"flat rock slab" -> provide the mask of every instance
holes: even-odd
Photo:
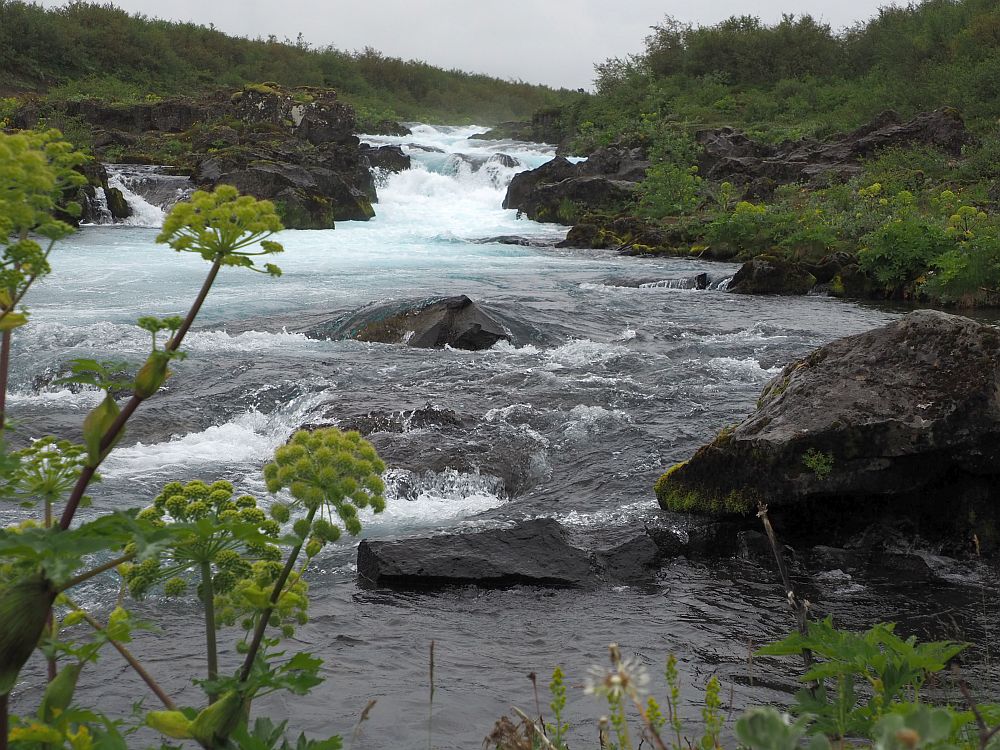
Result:
[[[525,522],[513,528],[490,529],[479,532],[392,541],[362,541],[358,550],[358,575],[374,586],[417,588],[472,584],[492,588],[518,585],[581,586],[590,578],[592,569],[588,553],[571,545],[565,530],[553,519],[540,519]]]

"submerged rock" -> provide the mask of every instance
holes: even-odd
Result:
[[[499,320],[465,295],[410,302],[371,305],[346,319],[308,328],[304,334],[312,338],[340,339],[351,338],[361,341],[396,344],[400,343],[419,348],[442,348],[447,345],[459,349],[478,350],[487,349],[501,340],[511,340],[511,335]]]
[[[565,530],[553,519],[539,519],[524,522],[512,528],[492,529],[478,532],[392,541],[361,541],[357,561],[359,577],[374,585],[406,588],[472,584],[487,587],[504,587],[522,584],[550,586],[580,586],[592,575],[588,553],[571,545]]]
[[[936,311],[918,311],[882,328],[835,341],[787,367],[765,387],[754,413],[660,477],[655,489],[663,509],[721,514],[751,512],[759,500],[770,504],[790,533],[784,540],[797,545],[804,540],[829,543],[874,522],[907,519],[913,531],[952,555],[978,547],[986,554],[996,554],[1000,535],[1000,332],[995,327]]]

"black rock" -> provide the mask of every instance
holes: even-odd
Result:
[[[807,294],[817,283],[817,279],[805,267],[776,256],[760,255],[746,262],[738,271],[729,284],[728,291],[732,293],[747,294],[801,295]]]
[[[1000,552],[1000,492],[1000,330],[963,317],[923,309],[881,328],[832,342],[788,366],[765,387],[755,412],[659,479],[656,492],[664,509],[722,513],[751,512],[759,500],[770,504],[774,521],[788,529],[780,538],[836,544],[876,522],[897,530],[902,519],[907,527],[894,533],[905,540],[926,539],[947,555],[971,553],[975,536],[985,556]]]
[[[702,174],[715,181],[727,180],[746,186],[746,198],[769,199],[778,185],[799,182],[818,184],[847,180],[860,173],[862,160],[886,148],[925,145],[941,149],[957,157],[961,155],[962,148],[973,140],[956,110],[947,108],[919,114],[903,123],[895,112],[883,112],[870,123],[849,133],[841,134],[823,141],[807,138],[775,145],[757,142],[730,127],[699,131],[695,137],[703,149],[699,166]]]
[[[366,144],[361,144],[361,152],[367,159],[371,167],[395,173],[411,169],[411,158],[403,152],[400,146],[385,145],[377,147]]]
[[[474,584],[483,587],[507,587],[521,584],[547,586],[581,586],[592,576],[589,555],[569,543],[566,531],[553,519],[539,519],[524,522],[512,528],[492,529],[478,532],[394,541],[362,541],[358,550],[358,574],[367,583],[378,586],[406,588],[416,588]]]
[[[385,343],[400,343],[419,348],[441,348],[447,345],[459,349],[477,350],[488,349],[499,341],[512,339],[507,330],[495,317],[465,295],[410,302],[371,305],[345,319],[307,329],[304,334],[312,338],[340,339],[351,338],[362,341]]]

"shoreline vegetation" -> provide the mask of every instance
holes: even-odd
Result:
[[[693,27],[668,18],[646,38],[645,52],[597,64],[596,95],[561,111],[561,153],[597,156],[606,166],[585,171],[587,177],[604,176],[604,183],[562,183],[573,174],[555,169],[542,176],[541,213],[529,201],[507,203],[535,219],[573,225],[567,246],[617,249],[636,255],[676,255],[750,263],[731,291],[802,295],[817,286],[835,296],[898,300],[963,307],[1000,305],[1000,10],[985,0],[929,0],[899,8],[883,8],[874,19],[838,33],[809,16],[787,16],[771,27],[751,16],[735,17],[714,26]],[[631,161],[640,173],[628,175],[622,163]],[[507,126],[494,132],[497,138],[518,130]]]

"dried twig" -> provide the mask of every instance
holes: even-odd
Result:
[[[758,516],[761,520],[770,543],[779,571],[786,594],[788,604],[795,617],[798,630],[804,636],[808,634],[808,601],[798,598],[794,591],[788,569],[773,527],[768,514],[768,506],[762,502],[758,502]],[[806,670],[811,669],[813,663],[812,652],[808,649],[802,649],[802,655]],[[819,686],[813,681],[810,686],[811,691]]]
[[[991,729],[987,724],[972,695],[969,687],[964,679],[958,678],[958,686],[967,704],[975,719],[977,726],[980,745],[979,746],[981,750],[985,750],[991,741],[995,736],[1000,735],[1000,725],[996,726]]]

